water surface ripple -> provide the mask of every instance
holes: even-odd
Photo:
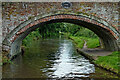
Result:
[[[75,48],[72,42],[72,41],[64,39],[40,39],[42,40],[38,40],[30,42],[31,43],[27,45],[29,46],[25,51],[25,52],[23,56],[19,56],[11,62],[13,62],[13,64],[7,64],[3,66],[3,74],[2,72],[3,78],[76,78],[74,77],[81,78],[81,77],[88,78],[99,78],[101,77],[110,78],[114,76],[115,77],[112,73],[107,72],[101,69],[97,68],[86,59],[84,57],[77,53]]]

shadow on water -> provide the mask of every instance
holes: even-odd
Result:
[[[19,56],[15,59],[13,60],[13,64],[7,64],[3,66],[3,78],[42,78],[40,79],[54,78],[63,79],[61,78],[68,79],[88,78],[91,80],[97,80],[100,78],[117,78],[117,76],[109,72],[107,72],[104,70],[100,69],[96,67],[92,64],[86,59],[84,57],[77,53],[75,48],[73,44],[70,40],[64,39],[40,39],[42,40],[38,40],[31,42],[30,41],[29,48],[26,48],[24,55],[25,56]]]

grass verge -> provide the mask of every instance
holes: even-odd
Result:
[[[76,47],[81,48],[83,48],[84,44],[84,40],[80,37],[78,37],[70,36],[71,39],[75,42],[76,46]]]
[[[118,71],[120,64],[118,60],[118,55],[119,57],[120,52],[116,51],[114,52],[110,55],[106,56],[102,56],[98,57],[98,59],[93,62],[105,68],[107,68],[107,69],[115,72],[118,73]]]
[[[91,38],[85,37],[79,36],[81,37],[70,36],[71,39],[75,41],[73,42],[75,42],[77,47],[79,48],[83,48],[85,42],[84,41],[88,42],[87,43],[87,47],[90,48],[95,48],[99,46],[100,44],[99,43],[99,39],[97,38]]]
[[[95,48],[100,46],[99,41],[99,39],[97,38],[87,38],[86,42],[87,40],[87,47],[90,48]]]

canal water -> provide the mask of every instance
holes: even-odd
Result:
[[[111,78],[116,78],[117,76],[111,73],[104,70],[98,68],[93,65],[95,64],[92,64],[86,59],[78,53],[77,53],[72,41],[65,39],[58,38],[60,39],[47,39],[35,40],[31,41],[28,48],[27,47],[23,56],[21,56],[21,55],[16,58],[12,61],[12,64],[7,64],[3,66],[3,78],[39,78],[43,79],[52,78],[66,78],[70,79],[75,78]]]

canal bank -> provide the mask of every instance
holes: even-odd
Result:
[[[119,70],[115,70],[112,67],[109,67],[109,65],[107,66],[103,64],[101,64],[101,62],[100,63],[97,63],[98,60],[99,60],[99,57],[108,57],[114,55],[115,52],[113,53],[111,51],[105,51],[106,50],[100,49],[100,48],[94,48],[94,49],[90,49],[90,48],[84,48],[84,44],[82,49],[78,47],[78,43],[77,42],[75,42],[75,40],[72,38],[71,37],[68,37],[71,40],[73,41],[74,44],[75,44],[75,46],[78,53],[79,53],[84,56],[85,58],[89,59],[91,63],[93,63],[97,67],[101,68],[101,69],[104,69],[104,70],[111,72],[117,75],[117,76],[120,76],[120,74],[119,74]],[[86,43],[83,43],[86,44]],[[118,57],[118,56],[115,56]],[[117,61],[118,62],[118,60]],[[109,63],[109,61],[108,62]],[[86,45],[85,45],[86,46]],[[118,52],[119,53],[119,52]],[[105,59],[104,59],[105,60]],[[103,61],[104,62],[104,61]],[[119,64],[119,63],[118,63]],[[118,67],[118,66],[117,67]],[[118,69],[119,69],[119,68]]]

